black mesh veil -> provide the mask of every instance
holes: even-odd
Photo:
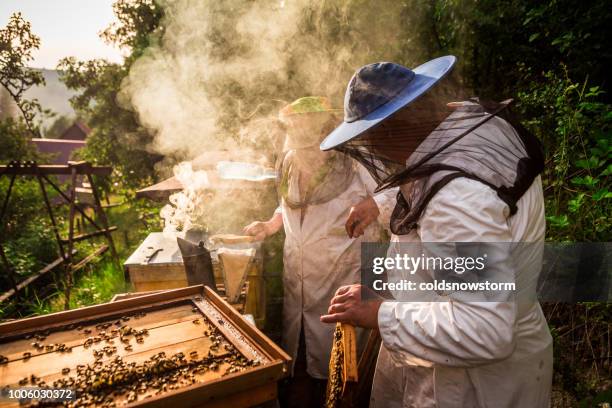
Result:
[[[354,161],[348,156],[335,152],[322,152],[316,146],[308,150],[302,149],[288,150],[277,165],[279,175],[277,188],[280,196],[291,209],[302,209],[312,205],[319,205],[334,199],[346,190],[352,182],[356,172]],[[299,180],[303,174],[310,174],[307,181],[304,191],[300,191]],[[322,161],[317,165],[317,159]]]
[[[408,122],[396,121],[390,126],[384,122],[376,128],[336,148],[363,164],[378,183],[377,191],[400,185],[396,206],[391,217],[391,230],[396,234],[406,234],[416,227],[418,220],[431,198],[448,182],[461,176],[477,180],[493,188],[508,205],[513,215],[517,211],[516,203],[543,169],[544,163],[539,141],[514,119],[509,108],[510,100],[499,103],[487,103],[472,99],[458,104],[452,113],[445,112],[437,120],[435,114],[428,113],[422,117],[431,119]]]
[[[319,145],[323,137],[330,132],[339,123],[339,119],[332,111],[321,114],[294,116],[292,121],[287,121],[287,130],[284,149],[277,163],[277,189],[280,197],[291,209],[303,209],[312,205],[318,205],[328,202],[343,193],[351,184],[356,171],[354,159],[335,151],[324,152],[319,149]]]

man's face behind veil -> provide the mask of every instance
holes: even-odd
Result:
[[[374,128],[358,138],[358,143],[365,145],[371,153],[376,156],[391,160],[401,165],[405,165],[408,158],[418,147],[424,139],[438,127],[451,112],[443,98],[435,92],[424,94],[408,106],[400,110]]]

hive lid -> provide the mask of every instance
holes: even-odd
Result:
[[[165,235],[161,232],[153,232],[147,236],[145,240],[141,244],[124,263],[125,266],[132,266],[153,265],[157,266],[182,264],[183,260],[175,237]]]

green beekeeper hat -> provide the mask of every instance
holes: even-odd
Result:
[[[334,113],[340,111],[340,109],[333,109],[328,98],[319,96],[307,96],[298,99],[282,108],[279,113],[281,119],[294,115],[317,113]]]
[[[328,98],[319,96],[307,96],[298,99],[282,108],[279,112],[279,119],[288,126],[285,143],[285,149],[297,149],[315,146],[319,143],[326,134],[329,129],[326,129],[331,121],[333,126],[335,126],[334,119],[336,112],[341,111],[338,109],[333,109]]]

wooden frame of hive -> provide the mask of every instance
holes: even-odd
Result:
[[[326,408],[340,408],[352,406],[351,395],[352,390],[359,379],[357,356],[356,336],[355,327],[351,325],[337,322],[335,328],[329,365],[329,376],[326,393]]]
[[[36,375],[54,377],[63,367],[85,363],[78,358],[88,355],[84,349],[80,350],[82,340],[71,326],[78,325],[82,326],[119,319],[123,316],[144,313],[157,325],[151,332],[159,328],[159,335],[151,335],[152,341],[148,346],[133,352],[121,352],[126,359],[161,351],[177,351],[187,343],[196,348],[203,337],[194,337],[188,333],[197,327],[192,322],[194,315],[188,315],[187,310],[201,313],[223,336],[233,347],[246,357],[260,361],[260,365],[247,367],[242,371],[215,376],[211,373],[211,380],[190,385],[158,395],[132,402],[129,406],[163,407],[173,404],[183,407],[205,406],[210,407],[230,406],[235,407],[244,407],[274,399],[277,394],[277,381],[288,375],[289,356],[251,324],[211,289],[199,285],[151,294],[103,304],[0,324],[0,354],[8,356],[8,362],[0,366],[0,386],[17,386],[15,380],[32,371],[30,364],[34,364],[39,371]],[[63,341],[75,351],[61,356],[58,351],[34,353],[26,360],[21,356],[24,351],[31,352],[30,341],[24,337],[47,330],[51,332],[48,336],[50,341]]]

